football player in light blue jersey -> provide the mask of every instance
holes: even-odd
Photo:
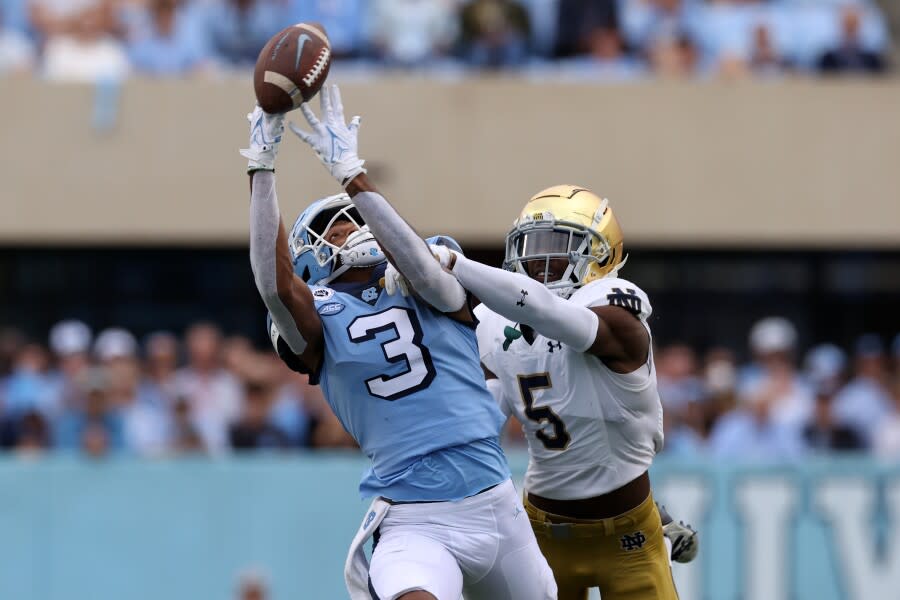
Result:
[[[352,599],[458,600],[463,592],[468,600],[542,600],[556,598],[556,586],[513,486],[498,437],[503,417],[483,379],[469,298],[454,276],[443,270],[424,241],[405,222],[392,221],[390,232],[372,227],[390,207],[372,185],[357,154],[358,117],[346,125],[337,88],[322,90],[322,124],[307,105],[300,106],[314,132],[293,131],[313,148],[347,193],[316,201],[300,214],[289,236],[281,220],[275,192],[274,162],[283,131],[283,115],[268,115],[258,108],[251,114],[250,148],[241,151],[249,160],[251,183],[251,262],[257,287],[269,311],[269,332],[277,352],[288,365],[319,383],[332,409],[372,462],[359,487],[363,497],[377,496],[352,544],[344,573]],[[414,294],[390,296],[382,289],[387,257],[404,276]],[[370,566],[361,547],[370,535],[376,538]],[[379,245],[381,235],[392,243]]]

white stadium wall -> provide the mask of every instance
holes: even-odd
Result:
[[[611,198],[632,245],[833,246],[897,247],[900,242],[900,83],[801,81],[772,83],[644,84],[612,86],[535,82],[511,78],[447,82],[379,77],[377,81],[349,81],[343,88],[348,113],[363,115],[361,151],[383,189],[420,232],[453,234],[468,244],[497,245],[526,198],[543,187],[560,182],[579,183]],[[163,244],[245,243],[248,233],[247,179],[237,150],[247,142],[245,114],[253,102],[249,79],[218,81],[133,81],[121,88],[58,86],[23,80],[0,80],[2,148],[0,152],[0,244],[114,243]],[[305,146],[289,135],[278,162],[279,196],[288,221],[311,199],[339,191]]]

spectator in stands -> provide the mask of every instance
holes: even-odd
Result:
[[[31,343],[25,345],[17,355],[12,373],[5,384],[4,411],[7,417],[15,423],[26,413],[38,412],[48,416],[56,415],[59,411],[57,390],[48,375],[49,360],[46,350],[39,344]]]
[[[290,445],[288,436],[270,420],[270,414],[273,392],[273,383],[269,373],[261,373],[245,382],[245,393],[243,409],[238,420],[231,424],[229,431],[229,438],[231,447],[236,450],[281,449],[286,448]]]
[[[708,444],[709,451],[715,458],[725,458],[746,461],[766,461],[791,460],[800,457],[804,451],[804,444],[798,427],[787,427],[773,418],[773,407],[777,402],[777,396],[758,394],[742,402],[736,410],[722,415],[713,427]]]
[[[833,390],[837,390],[844,385],[846,377],[846,366],[847,360],[845,352],[836,345],[826,343],[814,347],[807,352],[804,361],[804,377],[810,386],[814,389],[828,388]]]
[[[36,53],[34,45],[28,37],[23,33],[7,26],[4,11],[0,9],[0,77],[7,75],[17,75],[29,73],[35,66]]]
[[[103,368],[92,367],[85,372],[80,382],[81,397],[77,399],[74,406],[68,408],[56,422],[54,441],[57,447],[66,450],[80,449],[94,457],[100,457],[113,450],[122,449],[122,424],[121,417],[110,403],[109,394],[110,381],[107,373]]]
[[[18,425],[14,442],[14,449],[17,453],[27,455],[35,455],[42,454],[52,448],[52,442],[50,432],[50,426],[45,416],[38,411],[31,411],[23,415]]]
[[[191,14],[175,0],[147,0],[146,14],[141,23],[129,36],[129,55],[135,70],[145,75],[160,76],[175,76],[186,75],[200,70],[206,63],[207,59],[204,41],[200,38],[198,30],[191,21]]]
[[[694,12],[690,8],[695,4],[684,0],[638,0],[625,3],[621,21],[624,36],[628,45],[650,56],[653,49],[661,44],[670,45],[681,39],[695,40],[696,36]]]
[[[481,68],[507,68],[521,65],[527,60],[530,31],[530,25],[528,13],[520,3],[513,0],[472,0],[463,9],[461,13],[462,51],[465,58],[471,65]]]
[[[424,66],[447,56],[454,43],[457,31],[454,8],[448,0],[373,0],[371,6],[372,10],[371,23],[371,41],[375,55],[390,65],[410,67]]]
[[[812,415],[814,402],[812,391],[797,371],[794,364],[794,357],[797,341],[796,330],[791,322],[781,317],[770,317],[757,322],[750,331],[749,343],[755,362],[745,372],[742,380],[739,384],[739,402],[749,401],[755,406],[763,399],[773,422],[788,427],[801,428]]]
[[[618,81],[634,79],[645,74],[646,70],[643,64],[628,54],[619,30],[614,27],[602,26],[588,33],[586,40],[586,54],[560,61],[558,68],[564,73],[588,79],[595,78]]]
[[[872,440],[872,435],[880,423],[890,414],[893,404],[889,390],[889,380],[886,357],[882,340],[876,334],[865,334],[858,339],[855,346],[854,365],[854,377],[837,395],[834,405],[835,421],[853,428],[869,444]]]
[[[699,445],[700,440],[699,423],[696,418],[704,393],[702,383],[697,374],[697,358],[692,348],[683,344],[674,344],[660,349],[655,355],[659,394],[665,410],[666,438],[674,451],[677,446],[680,452],[682,446],[693,447]]]
[[[860,36],[862,16],[860,8],[851,4],[844,7],[840,16],[841,31],[842,37],[839,45],[826,51],[820,58],[818,62],[819,69],[825,74],[842,73],[854,73],[877,74],[883,73],[886,69],[886,62],[881,53],[865,47]]]
[[[364,6],[368,4],[368,0],[292,0],[289,22],[316,22],[321,24],[327,32],[331,45],[333,56],[340,59],[355,58],[360,55],[363,44],[363,22]]]
[[[764,23],[758,23],[753,30],[753,41],[748,64],[750,72],[755,76],[764,77],[769,77],[781,75],[791,67],[788,60],[782,56],[774,44],[769,26]]]
[[[172,406],[172,421],[169,451],[175,454],[194,454],[206,452],[206,446],[195,425],[189,400],[182,396],[175,399]]]
[[[227,427],[239,414],[241,403],[241,389],[236,377],[221,366],[221,333],[215,325],[208,323],[199,323],[190,327],[186,334],[186,343],[188,358],[188,365],[177,373],[176,378],[178,394],[187,398],[194,425],[204,441],[205,448],[212,452],[223,451],[227,446]]]
[[[876,427],[873,436],[872,448],[876,456],[887,459],[896,460],[900,457],[900,371],[896,371],[890,384],[891,400],[891,411]]]
[[[208,32],[211,49],[220,60],[233,67],[253,67],[261,49],[274,34],[291,22],[297,22],[305,19],[286,20],[282,3],[275,0],[222,0],[209,6],[205,15],[205,27]]]
[[[50,347],[57,360],[57,371],[53,376],[54,384],[57,388],[55,395],[57,412],[69,407],[75,406],[76,401],[81,395],[81,380],[90,365],[89,352],[92,340],[92,333],[89,327],[81,321],[75,320],[66,320],[58,323],[51,328],[49,336]]]
[[[169,424],[165,405],[161,397],[154,393],[155,389],[141,385],[140,376],[140,366],[137,359],[137,342],[130,332],[116,327],[100,332],[95,343],[95,355],[106,371],[109,381],[108,397],[111,406],[121,415],[123,431],[123,445],[127,451],[143,456],[161,455],[168,447]]]
[[[709,436],[713,426],[720,416],[734,409],[737,404],[737,368],[734,355],[730,350],[720,347],[714,347],[707,352],[704,362],[703,383],[705,389],[706,397],[703,404],[701,436],[705,438]]]
[[[835,422],[832,407],[834,398],[838,388],[833,382],[823,382],[817,387],[814,415],[804,429],[804,437],[810,449],[820,452],[847,451],[857,451],[865,448],[865,441],[854,429],[845,425]]]
[[[50,80],[62,82],[80,82],[117,81],[127,77],[130,67],[125,47],[118,38],[119,28],[111,0],[32,0],[32,22],[36,30],[45,39],[43,54],[43,74]]]
[[[150,334],[146,340],[144,349],[145,355],[145,377],[143,385],[147,389],[146,393],[158,396],[164,405],[171,406],[177,394],[175,377],[178,361],[178,340],[171,332],[162,331]]]
[[[590,35],[599,30],[613,30],[618,31],[618,15],[617,4],[615,0],[559,0],[556,48],[554,54],[558,57],[569,57],[584,51],[588,48]]]
[[[680,34],[676,37],[659,38],[649,50],[648,55],[652,71],[659,76],[670,78],[689,78],[696,74],[698,67],[698,50],[692,38],[685,34]]]

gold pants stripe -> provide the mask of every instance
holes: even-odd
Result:
[[[599,587],[602,600],[678,600],[658,511],[651,495],[635,509],[614,517],[597,520],[575,519],[546,512],[535,507],[525,499],[525,507],[541,549],[554,573],[559,590],[558,600],[587,600],[589,588]]]

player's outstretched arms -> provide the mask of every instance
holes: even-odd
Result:
[[[311,372],[316,369],[321,358],[322,330],[311,292],[304,282],[294,274],[285,230],[278,206],[275,188],[274,163],[283,130],[283,117],[279,115],[268,115],[258,107],[248,116],[251,123],[250,147],[240,152],[249,159],[248,169],[251,188],[251,225],[250,258],[256,286],[281,337],[292,351]]]
[[[444,271],[434,258],[425,242],[378,191],[367,176],[363,161],[358,156],[358,135],[361,117],[355,116],[347,125],[338,86],[321,89],[321,122],[306,103],[300,107],[312,131],[306,132],[291,124],[291,130],[313,148],[320,160],[351,197],[360,214],[394,266],[401,272],[417,295],[438,310],[446,313],[467,312],[465,291],[455,278]]]

